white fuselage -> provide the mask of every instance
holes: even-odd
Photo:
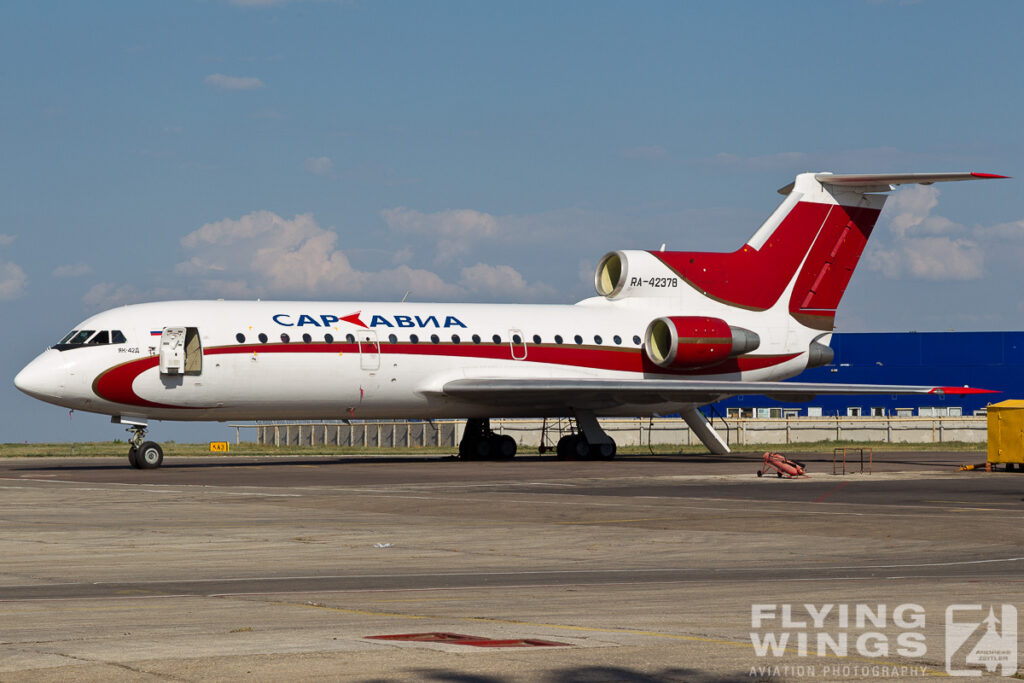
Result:
[[[483,405],[442,395],[441,388],[452,380],[467,378],[546,378],[776,380],[795,376],[807,366],[807,348],[822,332],[806,328],[781,310],[748,311],[711,301],[685,286],[671,298],[655,295],[612,300],[594,297],[573,305],[523,305],[339,302],[172,301],[126,306],[96,314],[74,329],[120,332],[126,342],[50,348],[26,367],[15,381],[19,388],[37,398],[69,408],[130,418],[185,420],[421,418],[571,415],[570,404],[558,409]],[[762,341],[756,352],[735,362],[704,368],[666,370],[649,362],[642,347],[644,330],[653,318],[668,315],[726,315],[730,323],[756,332]],[[192,328],[201,344],[200,359],[189,372],[161,373],[161,335],[166,328]],[[621,404],[597,412],[601,415],[645,415],[672,412],[692,404]]]

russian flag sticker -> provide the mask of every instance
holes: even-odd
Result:
[[[151,336],[161,336],[162,334],[162,330],[151,330],[150,332]]]

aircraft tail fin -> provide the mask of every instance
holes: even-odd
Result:
[[[995,174],[964,173],[856,174],[806,173],[798,175],[794,182],[778,191],[787,197],[742,248],[732,253],[687,252],[651,252],[691,285],[709,297],[727,304],[751,310],[768,310],[790,289],[788,312],[806,326],[826,331],[832,331],[836,310],[857,265],[887,197],[884,193],[902,184],[917,184],[1007,177]]]

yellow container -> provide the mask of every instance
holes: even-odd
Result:
[[[987,408],[987,460],[991,463],[1024,463],[1024,400],[1007,400],[996,404],[990,404]]]

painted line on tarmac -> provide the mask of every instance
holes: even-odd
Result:
[[[673,505],[672,510],[689,510],[723,512],[737,512],[756,504],[758,513],[771,512],[793,512],[793,505],[806,505],[808,501],[795,501],[727,498],[684,498],[676,496],[638,496],[630,498],[677,502],[681,500],[702,500],[737,504],[732,507],[699,506],[691,505]],[[942,511],[943,514],[924,515],[907,513],[810,510],[800,510],[795,514],[825,516],[901,518],[944,517],[947,511],[964,509],[921,505],[900,504],[883,506],[897,509]],[[321,490],[349,493],[369,497],[416,500],[447,501],[442,494],[416,496],[377,490],[367,493],[365,489],[332,487]],[[503,503],[517,503],[529,505],[547,505],[566,506],[566,500],[537,500],[535,494],[507,492],[509,496],[520,495],[533,497],[520,499],[504,498]],[[664,510],[664,505],[645,505],[634,503],[602,503],[589,501],[589,497],[583,497],[578,507],[601,507],[618,508],[657,507]],[[835,506],[868,507],[876,508],[884,505],[876,503],[861,503],[843,502]],[[458,498],[459,502],[494,503],[491,499]],[[1005,515],[1010,511],[998,510]],[[1017,516],[1024,516],[1022,509]]]
[[[831,489],[813,501],[815,503],[819,503],[823,501],[849,484],[851,482],[844,482],[839,484],[835,487]]]
[[[172,579],[131,582],[115,581],[75,582],[48,585],[91,585],[96,586],[113,585],[130,586],[134,584],[149,585],[169,584],[174,585],[210,583],[223,583],[256,581],[269,582],[303,580],[350,579],[448,577],[559,575],[627,574],[661,573],[678,572],[682,573],[720,571],[762,573],[763,567],[692,567],[597,569],[549,569],[506,571],[415,572],[411,573],[383,574],[379,573],[363,574],[321,575],[222,577],[187,579]],[[916,563],[787,567],[785,571],[826,571],[978,565],[984,564],[1024,562],[1024,556],[1016,557]],[[16,588],[8,585],[7,589]]]

